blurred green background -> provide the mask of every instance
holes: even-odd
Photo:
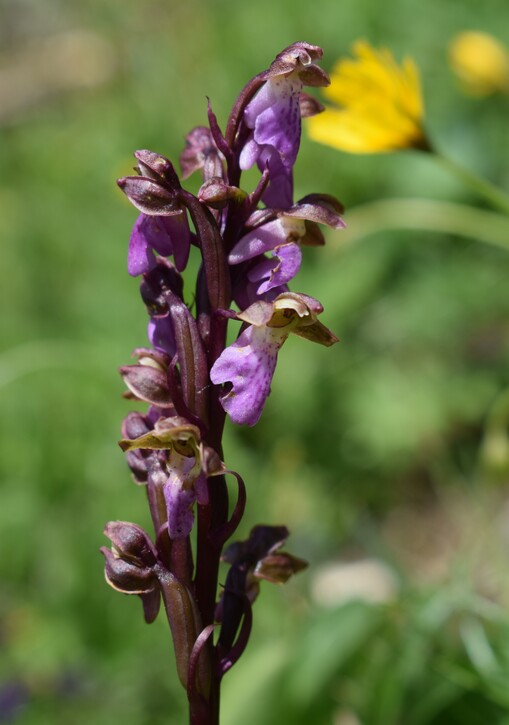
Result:
[[[143,491],[133,485],[117,444],[121,419],[129,411],[116,370],[145,339],[146,313],[125,267],[127,240],[136,214],[115,186],[115,178],[130,173],[133,149],[151,148],[176,160],[188,129],[205,121],[207,95],[222,124],[240,88],[284,47],[299,38],[323,46],[326,69],[360,37],[414,57],[422,72],[429,134],[454,158],[502,187],[509,188],[508,98],[471,99],[463,94],[447,64],[447,44],[463,29],[483,29],[506,41],[509,37],[508,0],[427,0],[342,0],[235,3],[230,0],[132,1],[0,0],[0,234],[1,238],[0,469],[0,722],[36,725],[154,725],[186,722],[185,697],[177,681],[165,619],[144,625],[138,599],[120,596],[105,585],[99,548],[107,519],[131,520],[149,527]],[[256,523],[287,524],[292,532],[288,549],[311,562],[310,569],[283,588],[262,586],[250,647],[223,685],[223,725],[290,724],[376,725],[509,724],[509,444],[507,436],[509,413],[509,252],[478,241],[477,236],[504,235],[504,220],[482,215],[481,202],[428,158],[416,154],[349,156],[311,143],[304,135],[296,176],[296,198],[315,191],[334,193],[346,204],[348,232],[329,234],[325,250],[306,250],[305,266],[292,288],[319,297],[326,309],[323,319],[342,339],[329,351],[293,338],[285,346],[261,424],[254,429],[227,429],[226,463],[241,472],[248,485],[248,507],[239,538]],[[396,203],[390,220],[367,203],[402,197],[444,200],[473,206],[477,227],[458,213],[464,236],[444,232],[437,205],[426,206],[427,225],[417,231],[411,207]]]

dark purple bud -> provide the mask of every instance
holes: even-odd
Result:
[[[172,164],[167,158],[152,151],[146,150],[137,150],[134,155],[138,162],[138,167],[141,175],[152,179],[158,182],[163,182],[168,188],[176,190],[180,188],[180,182]]]
[[[240,203],[247,197],[246,193],[237,187],[228,185],[221,177],[213,177],[204,182],[198,193],[198,199],[209,206],[218,209],[225,207],[230,200],[236,200]]]
[[[112,521],[107,523],[104,533],[111,541],[115,554],[129,561],[133,564],[139,567],[151,567],[155,565],[156,561],[156,554],[155,549],[150,539],[144,530],[137,525],[129,522],[117,521]]]
[[[116,590],[126,594],[143,594],[154,590],[158,585],[157,577],[154,574],[152,568],[146,567],[141,567],[128,560],[121,558],[111,550],[101,546],[100,552],[105,556],[105,576],[108,583]]]
[[[324,111],[326,107],[318,101],[315,97],[308,94],[304,92],[301,92],[299,98],[300,113],[302,118],[306,118],[314,116]]]
[[[118,180],[117,184],[126,195],[134,206],[142,212],[148,215],[170,216],[182,213],[175,198],[175,194],[169,191],[160,184],[147,177],[135,176],[133,177],[125,177]]]
[[[120,372],[128,388],[137,398],[145,401],[160,407],[169,407],[172,403],[167,382],[166,372],[158,367],[154,367],[155,363],[152,361],[153,364],[126,366],[120,368]]]
[[[112,541],[112,550],[103,547],[100,549],[105,558],[105,575],[108,582],[114,589],[129,594],[144,594],[152,591],[158,587],[158,581],[154,571],[156,563],[156,554],[155,549],[147,534],[139,526],[127,522],[116,521],[107,523],[104,533]]]
[[[151,430],[152,426],[149,426],[144,416],[137,412],[132,412],[127,415],[122,424],[122,428],[121,430],[123,438],[132,439],[138,438],[139,436],[143,435]]]
[[[123,439],[135,439],[149,432],[153,427],[148,420],[138,412],[130,412],[123,422],[121,431]],[[148,452],[141,450],[134,450],[126,453],[126,460],[134,479],[137,484],[142,485],[146,483],[148,479]]]
[[[134,357],[138,359],[139,364],[149,364],[148,360],[152,360],[155,364],[155,366],[163,369],[167,368],[171,361],[171,357],[162,350],[156,350],[149,348],[140,347],[133,350],[131,357]]]

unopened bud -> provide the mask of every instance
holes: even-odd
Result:
[[[138,365],[120,367],[120,372],[127,387],[137,398],[161,407],[168,407],[172,404],[165,371],[151,365]]]
[[[198,193],[199,200],[211,207],[219,209],[223,208],[231,200],[236,200],[240,203],[247,197],[246,193],[237,187],[228,185],[221,177],[213,177],[204,182]]]
[[[154,216],[169,216],[181,214],[181,210],[178,205],[175,193],[168,190],[159,183],[148,177],[142,177],[135,176],[131,177],[125,177],[118,180],[117,184],[126,195],[134,206],[142,212],[148,215]]]
[[[116,590],[128,594],[143,594],[154,590],[157,584],[157,578],[155,577],[151,568],[137,566],[131,562],[119,557],[116,553],[103,546],[100,550],[105,558],[105,575],[107,582]]]
[[[106,525],[104,532],[112,544],[112,550],[101,547],[101,552],[105,558],[105,577],[109,584],[118,591],[129,594],[143,594],[154,590],[157,585],[157,578],[154,573],[153,569],[156,563],[156,553],[154,547],[147,534],[138,526],[129,522],[113,521]]]
[[[159,182],[163,182],[169,189],[178,190],[180,187],[180,182],[172,164],[167,158],[152,151],[146,150],[137,150],[134,155],[138,162],[138,166],[141,176],[145,176],[153,179]]]
[[[150,539],[144,530],[137,525],[129,522],[117,521],[110,521],[106,526],[104,531],[105,535],[109,538],[118,555],[140,566],[145,566],[152,567],[156,562],[156,553],[153,545]]]

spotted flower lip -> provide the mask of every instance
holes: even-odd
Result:
[[[399,66],[389,50],[372,48],[366,41],[359,41],[354,46],[355,59],[343,59],[338,61],[331,74],[331,84],[324,92],[326,96],[335,106],[327,108],[324,113],[309,119],[306,124],[309,135],[313,140],[350,153],[377,153],[406,148],[427,149],[427,144],[422,125],[424,110],[418,70],[413,61],[407,57]]]
[[[315,299],[306,295],[288,292],[280,295],[272,302],[258,301],[236,316],[249,325],[233,344],[224,350],[212,367],[210,374],[211,381],[215,384],[231,383],[231,389],[221,397],[221,404],[235,423],[253,426],[259,420],[266,400],[270,392],[270,386],[276,365],[278,353],[291,332],[323,345],[330,346],[338,341],[335,335],[316,319],[323,310],[322,305]]]
[[[275,219],[272,214],[258,215],[262,222],[242,237],[232,250],[228,258],[229,264],[236,265],[251,259],[260,258],[248,271],[247,276],[250,282],[260,282],[256,292],[261,296],[270,290],[286,284],[296,275],[299,270],[302,258],[300,246],[323,244],[324,239],[317,225],[318,221],[335,229],[343,229],[345,224],[340,214],[344,207],[332,196],[315,194],[306,197],[288,210],[276,212]],[[274,255],[268,259],[264,255],[270,251]]]

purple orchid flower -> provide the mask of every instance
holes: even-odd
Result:
[[[252,283],[258,283],[257,292],[261,296],[269,291],[287,284],[298,273],[302,259],[300,245],[316,246],[325,242],[317,224],[322,223],[336,230],[344,228],[345,224],[339,213],[343,211],[342,205],[332,196],[315,194],[306,197],[286,211],[278,211],[275,219],[266,213],[255,212],[252,219],[256,224],[261,217],[263,222],[242,237],[232,250],[228,259],[230,264],[237,265],[248,260],[256,260],[247,272],[247,279]],[[267,252],[273,252],[270,258],[264,257]]]
[[[238,314],[237,318],[250,324],[232,345],[226,348],[214,364],[210,372],[210,378],[214,384],[231,383],[232,388],[221,397],[221,404],[234,422],[253,426],[259,420],[266,400],[270,392],[270,386],[276,365],[278,352],[291,332],[329,347],[339,340],[315,318],[323,311],[322,305],[316,300],[306,295],[291,293],[282,293],[272,303],[264,301],[256,302],[243,312]]]
[[[313,62],[322,56],[321,48],[300,42],[288,47],[278,55],[265,74],[266,81],[257,94],[244,110],[244,122],[251,131],[239,157],[239,165],[242,170],[250,169],[256,161],[260,170],[269,169],[270,183],[262,198],[267,206],[287,208],[293,203],[293,175],[292,171],[300,145],[301,129],[301,114],[300,95],[304,85],[325,86],[330,82],[326,73]]]

